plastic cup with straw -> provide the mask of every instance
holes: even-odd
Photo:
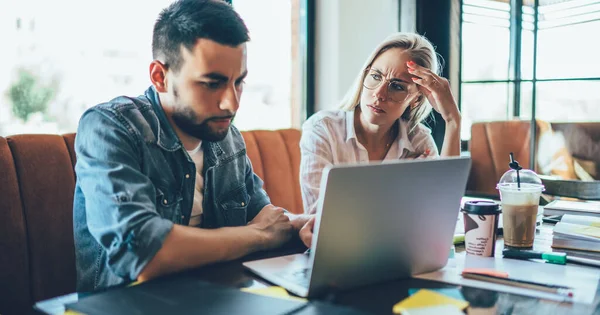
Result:
[[[500,195],[502,210],[503,232],[504,244],[509,247],[526,248],[532,248],[534,239],[540,194],[545,189],[540,179],[533,171],[527,169],[523,169],[515,159],[511,151],[509,165],[510,169],[502,177],[497,185]]]

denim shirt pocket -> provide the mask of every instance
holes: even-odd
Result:
[[[224,194],[220,199],[220,206],[221,206],[223,215],[225,219],[225,224],[228,226],[242,226],[247,224],[247,211],[248,205],[250,198],[247,192],[246,185],[242,183],[242,185],[232,190],[228,193]]]
[[[177,224],[182,224],[182,212],[181,205],[183,198],[180,192],[171,192],[166,189],[162,188],[156,187],[156,209],[159,214],[164,218],[168,219]]]

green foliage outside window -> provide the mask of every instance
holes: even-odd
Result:
[[[26,122],[30,114],[38,112],[45,113],[49,103],[55,95],[55,89],[50,86],[43,85],[37,77],[29,71],[20,68],[17,81],[12,84],[8,90],[8,96],[12,104],[12,111],[15,116]]]

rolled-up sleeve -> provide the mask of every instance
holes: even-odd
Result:
[[[328,132],[321,120],[307,120],[303,127],[300,143],[301,158],[300,171],[300,184],[305,213],[312,214],[316,213],[319,196],[321,179],[324,168],[329,165],[333,164],[333,155]]]
[[[172,222],[161,217],[156,210],[155,202],[156,198],[153,184],[142,171],[141,158],[141,142],[137,142],[126,122],[118,119],[109,112],[102,112],[98,110],[90,110],[84,114],[80,121],[75,144],[77,158],[76,171],[78,184],[85,198],[85,211],[88,228],[91,234],[107,253],[109,268],[120,277],[135,280],[146,265],[160,249],[166,237],[173,226]]]

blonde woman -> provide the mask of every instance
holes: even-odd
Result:
[[[436,53],[432,45],[425,37],[410,33],[396,33],[384,40],[370,55],[342,102],[339,110],[326,110],[318,112],[305,122],[300,143],[301,155],[300,178],[305,213],[315,213],[319,192],[319,186],[323,169],[329,164],[354,163],[424,157],[455,156],[460,154],[460,123],[461,117],[447,80],[439,75],[439,66]],[[421,123],[431,112],[432,108],[440,113],[446,124],[443,146],[439,155],[430,130]]]

